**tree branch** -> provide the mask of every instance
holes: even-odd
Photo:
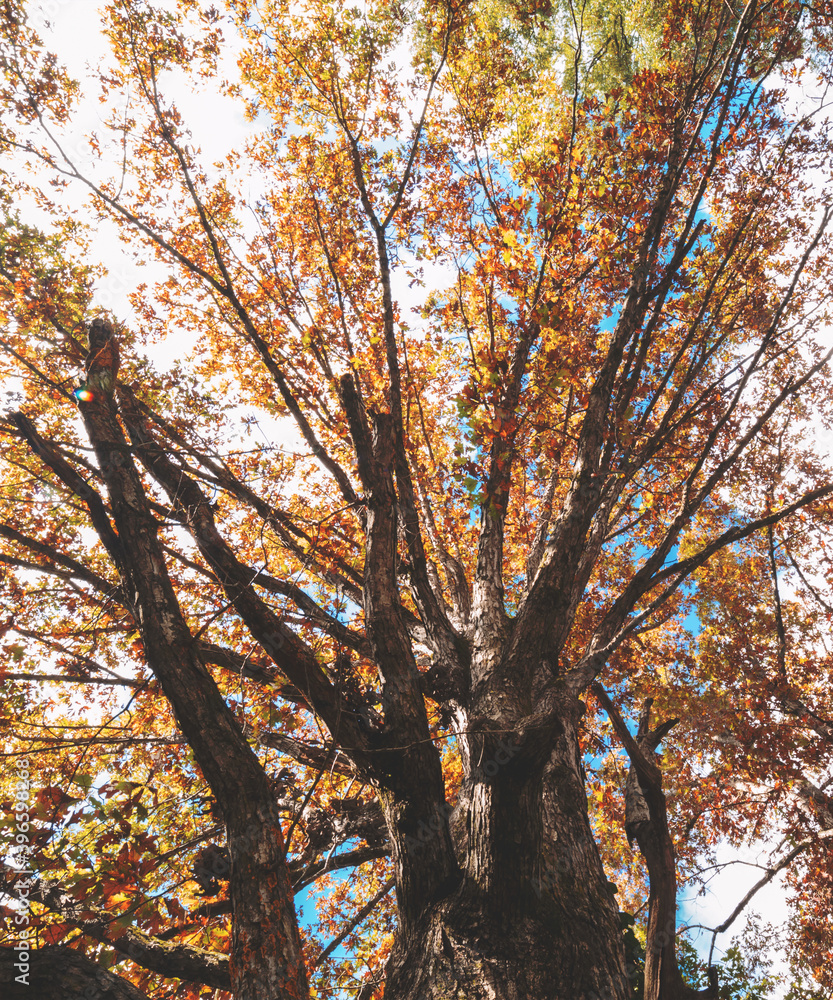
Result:
[[[127,980],[108,971],[76,950],[65,947],[48,947],[30,950],[25,980],[21,978],[21,969],[14,967],[20,953],[4,946],[0,951],[0,980],[6,1000],[58,1000],[79,996],[93,996],[100,1000],[152,1000]]]
[[[395,883],[394,879],[390,877],[377,892],[355,915],[345,926],[343,930],[328,944],[312,962],[310,969],[314,970],[335,951],[338,946],[353,932],[376,907],[381,900],[386,896]]]

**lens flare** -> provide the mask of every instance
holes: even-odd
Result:
[[[92,391],[85,387],[80,387],[74,391],[74,396],[78,401],[87,402],[94,400],[94,395]]]

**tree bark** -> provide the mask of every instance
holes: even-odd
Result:
[[[81,413],[109,494],[113,522],[102,500],[21,413],[13,418],[35,453],[86,503],[98,535],[119,570],[123,589],[130,597],[131,612],[140,630],[149,663],[175,713],[177,722],[226,817],[228,847],[231,859],[230,890],[233,911],[230,977],[236,1000],[251,1000],[260,997],[300,1000],[309,994],[278,810],[268,778],[203,663],[177,600],[157,534],[158,529],[117,415],[114,393],[118,366],[118,347],[109,324],[97,318],[90,326],[87,383],[91,398],[80,402]]]
[[[79,952],[65,947],[49,947],[27,952],[27,962],[19,962],[21,953],[14,949],[5,947],[0,950],[0,984],[4,1000],[94,1000],[149,1000],[148,996],[126,980],[104,969]]]
[[[709,986],[703,990],[697,990],[686,984],[678,967],[676,952],[677,914],[677,886],[675,852],[668,824],[666,801],[662,786],[662,773],[655,759],[655,751],[662,739],[679,720],[668,720],[650,730],[650,712],[653,699],[646,699],[641,714],[637,739],[633,738],[611,700],[602,687],[596,683],[593,690],[605,708],[631,759],[631,766],[626,783],[625,826],[629,842],[636,840],[648,868],[649,880],[649,906],[646,941],[644,1000],[715,1000],[718,988],[717,975],[715,968],[708,969]]]
[[[230,990],[229,965],[228,956],[181,942],[172,943],[145,933],[134,927],[125,928],[117,922],[118,914],[85,904],[83,910],[78,901],[62,888],[58,882],[38,879],[28,891],[28,903],[37,902],[60,916],[65,921],[78,927],[87,937],[112,947],[139,966],[167,977],[181,979],[225,990]],[[0,891],[16,898],[20,898],[16,889],[16,872],[5,865],[0,865]],[[41,949],[29,953],[36,964],[47,960],[54,949]]]
[[[426,907],[411,927],[399,933],[388,967],[385,1000],[622,1000],[629,995],[623,941],[613,889],[605,875],[589,823],[577,733],[582,706],[574,697],[564,695],[559,720],[550,731],[521,741],[514,734],[486,733],[472,738],[472,765],[465,828],[465,870],[463,880],[448,896]],[[421,845],[411,845],[418,856]]]

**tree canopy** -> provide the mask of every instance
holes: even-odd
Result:
[[[0,26],[0,349],[9,405],[0,418],[0,665],[7,933],[0,982],[52,996],[298,998],[661,1000],[767,995],[774,982],[754,924],[749,947],[701,969],[683,937],[677,899],[706,883],[719,845],[766,841],[760,887],[785,872],[791,896],[791,1000],[833,989],[833,659],[833,505],[831,332],[833,141],[827,116],[833,16],[829,2],[433,0],[251,0],[101,3],[110,56],[82,86],[38,34],[25,0],[2,0]],[[181,106],[190,92],[237,103],[249,138],[216,163],[202,155]],[[110,226],[148,272],[121,315],[103,308],[96,236]],[[723,933],[755,902],[726,899]],[[25,984],[11,964],[21,934],[29,949]],[[98,127],[77,131],[99,97]]]

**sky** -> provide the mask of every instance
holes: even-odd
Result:
[[[99,0],[49,0],[34,11],[36,24],[39,19],[48,45],[56,50],[74,77],[82,81],[97,67],[106,51],[106,41],[99,32]],[[740,853],[723,844],[718,851],[718,862],[738,861],[716,872],[703,896],[684,886],[680,893],[680,919],[686,923],[713,926],[725,918],[763,872],[756,866],[766,862],[770,848],[765,840],[749,846]],[[202,158],[209,163],[219,159],[246,140],[254,126],[245,119],[237,103],[213,91],[196,96],[180,86],[173,95],[193,135],[193,145],[202,147]],[[148,268],[139,268],[113,228],[102,224],[94,244],[94,254],[107,266],[109,275],[98,285],[96,302],[128,321],[132,312],[127,296],[138,282],[149,280]],[[782,878],[777,878],[757,896],[751,908],[776,925],[787,917],[786,896]],[[80,138],[101,123],[101,112],[95,100],[82,101],[76,129],[77,142],[72,145],[82,167],[98,169]],[[169,336],[167,340],[151,346],[147,351],[157,368],[164,370],[187,350],[189,345]],[[297,439],[286,423],[263,423],[261,432],[275,443],[291,444]],[[730,931],[718,938],[718,956],[745,921],[742,915]],[[818,95],[794,92],[796,105],[815,100]],[[404,305],[413,305],[420,291],[410,292],[403,286]],[[711,935],[701,935],[698,946],[707,950]],[[84,196],[69,191],[67,197],[82,205]],[[34,208],[25,211],[31,222]],[[827,451],[829,442],[819,441]],[[89,83],[90,94],[96,89]]]
[[[102,131],[103,115],[101,106],[93,97],[98,91],[98,85],[91,78],[97,69],[108,57],[107,39],[101,34],[100,0],[49,0],[33,8],[32,22],[42,34],[47,46],[57,52],[70,74],[81,83],[83,95],[73,122],[70,156],[79,168],[94,175],[106,176],[83,138],[93,130]],[[216,90],[200,95],[180,85],[175,92],[176,101],[193,134],[193,145],[201,148],[203,162],[211,163],[221,159],[233,149],[241,146],[253,129],[238,104]],[[97,285],[95,303],[126,319],[134,314],[127,295],[141,282],[166,275],[165,267],[155,264],[139,267],[126,246],[118,238],[115,225],[101,224],[98,229],[92,253],[108,268],[108,275]],[[171,339],[156,346],[150,353],[156,367],[164,370],[183,353],[184,345]],[[86,202],[86,193],[79,187],[66,189],[65,196],[69,204],[80,209]],[[229,72],[234,72],[234,57],[230,56]]]

